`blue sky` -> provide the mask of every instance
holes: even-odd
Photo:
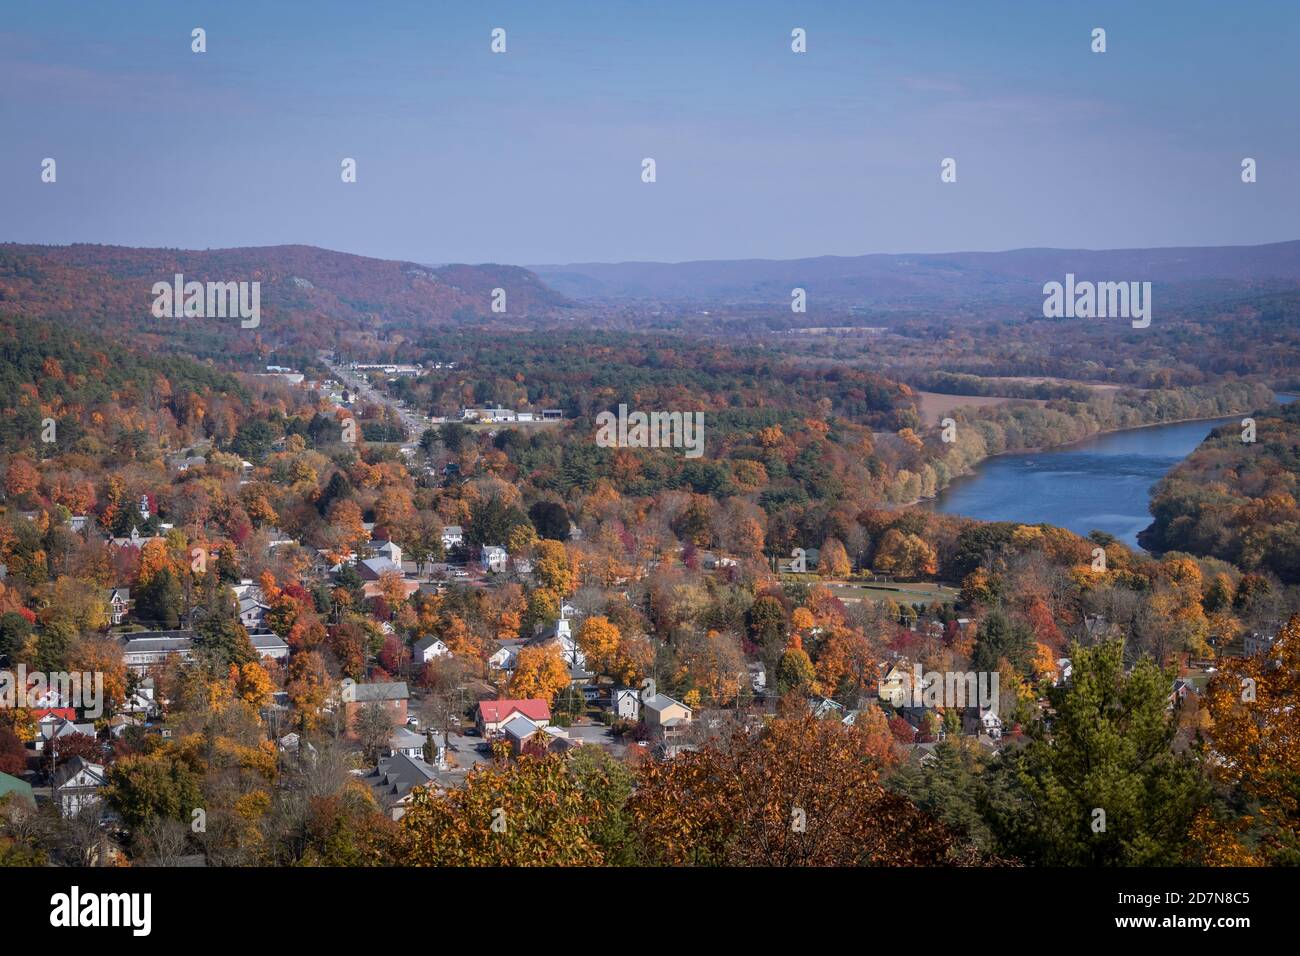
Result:
[[[1074,2],[672,2],[242,2],[6,2],[0,25],[0,242],[91,242],[200,248],[301,242],[373,256],[414,260],[527,263],[842,255],[1050,246],[1098,248],[1261,243],[1300,237],[1299,4],[1288,2]],[[1259,183],[1242,185],[1238,166],[1245,155],[1259,163]],[[942,158],[957,158],[957,183],[938,181]],[[507,29],[507,54],[489,52],[492,28]],[[40,161],[57,159],[58,183],[40,183]],[[190,52],[190,30],[207,29],[208,53]],[[794,26],[808,30],[808,53],[789,50]],[[358,183],[339,181],[344,156],[358,161]],[[641,183],[641,158],[656,158],[658,182]],[[1090,31],[1107,29],[1107,53],[1090,52]]]

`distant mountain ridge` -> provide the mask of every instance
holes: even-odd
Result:
[[[962,252],[931,254],[873,254],[851,257],[829,256],[789,260],[703,260],[674,263],[638,262],[537,265],[528,267],[557,292],[578,299],[689,301],[728,304],[788,304],[793,287],[805,287],[810,297],[839,304],[909,305],[988,301],[1007,302],[1040,295],[1043,282],[1062,279],[1067,272],[1096,281],[1149,281],[1168,284],[1195,284],[1208,281],[1247,292],[1300,289],[1300,239],[1266,245],[1102,250],[1031,248],[994,252]]]
[[[570,304],[527,269],[505,265],[449,265],[433,268],[412,262],[377,259],[302,245],[196,250],[81,244],[55,246],[0,244],[0,312],[90,325],[100,329],[166,337],[176,334],[202,335],[237,343],[227,322],[189,320],[189,334],[173,319],[157,320],[150,314],[153,282],[171,282],[175,273],[199,282],[260,281],[262,321],[257,333],[263,340],[309,347],[331,347],[341,339],[398,333],[415,334],[430,327],[486,321],[516,321],[545,316]],[[492,312],[493,289],[506,290],[506,314]]]

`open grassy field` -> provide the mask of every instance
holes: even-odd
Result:
[[[892,600],[898,603],[911,604],[920,603],[926,605],[956,602],[960,590],[951,586],[930,582],[909,583],[833,583],[828,585],[833,594],[842,601],[878,601]]]
[[[922,391],[917,391],[916,395],[920,412],[926,424],[932,426],[937,425],[955,409],[959,407],[984,407],[995,406],[1012,401],[1027,401],[1042,405],[1046,401],[1038,399],[1011,399],[1006,397],[953,395]]]

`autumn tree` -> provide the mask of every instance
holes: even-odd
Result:
[[[589,668],[598,673],[609,673],[617,660],[621,639],[621,635],[617,626],[604,616],[597,615],[586,618],[579,627],[576,637],[577,644]]]
[[[290,660],[286,690],[291,704],[299,719],[299,726],[305,731],[309,731],[320,725],[324,707],[333,689],[333,682],[319,653],[314,651],[294,653]]]
[[[755,735],[739,729],[730,739],[668,761],[643,762],[629,806],[647,861],[666,865],[879,866],[935,865],[969,858],[946,829],[902,797],[889,792],[880,784],[881,748],[889,748],[888,737],[832,722],[803,717],[774,719]]]
[[[1293,615],[1283,626],[1266,653],[1250,658],[1227,658],[1208,686],[1205,703],[1213,722],[1204,749],[1204,762],[1213,779],[1228,790],[1231,805],[1241,808],[1237,813],[1204,814],[1198,825],[1199,837],[1218,850],[1203,857],[1209,863],[1285,865],[1300,864],[1300,741],[1296,737],[1297,716],[1300,711],[1300,615]]]
[[[534,566],[534,573],[540,585],[562,596],[571,593],[575,585],[575,579],[568,551],[563,542],[547,539],[539,542],[537,546],[537,559]]]
[[[846,578],[851,572],[851,564],[846,550],[842,542],[835,538],[829,538],[823,544],[819,552],[818,565],[818,573],[825,578]]]
[[[873,562],[873,570],[904,579],[914,579],[932,576],[937,572],[937,557],[933,548],[916,534],[902,532],[896,528],[891,528],[884,536],[876,550]]]
[[[569,670],[556,643],[551,643],[541,646],[524,647],[519,651],[515,670],[509,681],[509,692],[514,699],[538,698],[553,701],[557,693],[567,687],[570,681]]]
[[[554,755],[539,757],[525,755],[516,762],[473,769],[463,786],[440,794],[424,787],[413,789],[411,803],[402,819],[398,853],[399,864],[409,866],[595,866],[603,863],[600,822],[604,818],[598,792],[583,788],[567,770],[563,758]]]

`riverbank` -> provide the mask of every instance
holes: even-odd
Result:
[[[1045,454],[1067,451],[1104,437],[1142,431],[1147,429],[1201,422],[1214,422],[1225,423],[1236,416],[1230,415],[1205,418],[1188,418],[1099,431],[1082,438],[1058,445],[999,452],[977,460],[969,469],[950,478],[947,484],[931,496],[917,498],[894,507],[898,510],[909,508],[939,500],[943,494],[963,479],[974,477],[984,464],[1003,458],[1022,455]]]
[[[948,472],[949,461],[945,459],[935,463],[937,473],[942,466],[942,478],[936,482],[934,494],[922,495],[892,506],[898,510],[936,502],[962,480],[976,475],[987,463],[1011,456],[1052,454],[1066,451],[1109,436],[1196,423],[1225,423],[1235,417],[1267,406],[1256,398],[1243,402],[1237,410],[1224,414],[1187,416],[1118,427],[1100,428],[1064,442],[1015,448],[971,458],[963,463],[959,471]],[[1287,393],[1271,392],[1273,403],[1286,405],[1297,397]],[[1256,385],[1256,389],[1267,387]]]
[[[1084,536],[1098,529],[1137,549],[1139,533],[1151,523],[1150,503],[1153,490],[1162,478],[1199,447],[1213,428],[1226,423],[1231,427],[1238,420],[1236,415],[1151,424],[1144,427],[1111,431],[1053,449],[996,456],[982,463],[975,473],[953,482],[938,498],[917,504],[920,508],[984,520],[1059,526]]]

